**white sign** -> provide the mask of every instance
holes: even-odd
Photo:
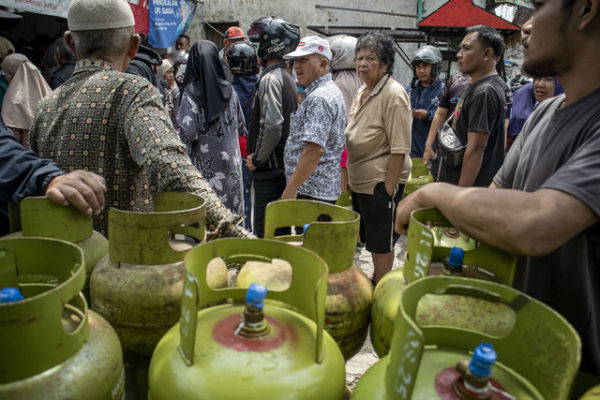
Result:
[[[67,13],[70,0],[0,0],[0,6],[8,7],[10,9],[14,9],[18,11],[22,11],[57,16],[67,19]]]

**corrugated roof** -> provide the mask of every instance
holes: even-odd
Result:
[[[491,26],[499,30],[519,31],[520,27],[509,22],[491,13],[480,7],[473,4],[471,0],[450,0],[428,16],[418,23],[418,27],[423,28],[464,28],[479,24]]]

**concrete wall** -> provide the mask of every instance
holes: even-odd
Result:
[[[260,17],[272,15],[281,16],[300,26],[302,36],[316,33],[307,29],[308,25],[353,26],[362,27],[374,26],[383,27],[408,28],[416,28],[418,0],[268,0],[205,0],[203,4],[199,4],[193,21],[187,33],[193,41],[207,38],[201,22],[216,23],[239,22],[240,27],[245,31],[249,28],[251,22]],[[404,85],[409,83],[413,74],[411,69],[400,57],[396,57],[394,72],[394,78]],[[447,0],[423,0],[422,7],[422,16],[425,17],[444,4]],[[415,42],[399,44],[408,56],[412,57],[418,46]],[[475,5],[485,6],[485,0],[474,0]],[[335,7],[355,10],[342,10]]]
[[[206,0],[204,5],[199,4],[193,21],[187,33],[193,41],[206,38],[206,34],[202,27],[202,18],[208,23],[233,22],[239,22],[241,28],[245,31],[249,28],[251,22],[260,17],[272,15],[281,16],[300,26],[302,36],[316,33],[306,29],[307,25],[356,26],[360,27],[372,26],[406,28],[416,28],[417,0],[373,0],[369,1],[359,0],[272,0],[268,1],[260,0]],[[398,56],[395,63],[394,78],[403,84],[408,84],[412,76],[412,71]],[[416,43],[404,43],[400,45],[408,55],[412,56],[417,47]],[[342,10],[328,7],[354,8],[359,11]],[[380,11],[385,13],[361,12],[361,10],[372,11]],[[389,14],[406,14],[416,16],[411,17]]]

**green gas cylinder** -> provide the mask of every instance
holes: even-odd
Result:
[[[85,282],[84,256],[80,248],[65,241],[43,238],[0,239],[0,288],[12,287],[16,297],[7,299],[0,295],[0,354],[3,366],[0,370],[0,400],[39,399],[121,399],[124,392],[124,376],[122,352],[118,337],[110,325],[101,317],[88,309],[85,299],[80,292]]]
[[[149,374],[149,400],[177,399],[182,400],[290,400],[318,399],[339,400],[344,396],[345,384],[344,358],[331,336],[324,331],[327,267],[324,260],[309,250],[270,240],[232,239],[221,239],[199,245],[186,255],[186,272],[180,322],[170,329],[157,346],[152,357]],[[262,307],[262,297],[242,288],[210,289],[206,281],[207,265],[215,257],[223,257],[225,262],[266,261],[276,258],[289,262],[292,267],[292,282],[286,291],[269,291],[266,298],[292,305],[297,312],[267,303]],[[231,303],[209,307],[226,300]]]
[[[583,395],[580,400],[599,400],[600,398],[600,385],[597,386],[593,388],[592,388]]]
[[[349,210],[352,210],[352,201],[351,192],[348,190],[342,192],[336,202],[336,205],[343,207]]]
[[[328,266],[329,270],[326,310],[325,328],[338,343],[346,359],[350,358],[360,350],[367,336],[372,300],[372,284],[362,270],[353,263],[360,221],[360,217],[356,212],[337,206],[321,202],[305,200],[285,200],[270,203],[267,207],[265,218],[265,238],[273,238],[288,242],[301,242],[303,247],[312,250],[324,259]],[[281,227],[296,226],[303,226],[309,224],[303,235],[275,236],[276,229]],[[240,282],[238,285],[247,287],[250,282]]]
[[[143,356],[150,356],[156,344],[168,329],[179,320],[180,301],[183,285],[183,256],[193,246],[188,242],[173,240],[173,234],[181,234],[203,241],[205,233],[205,204],[202,198],[193,194],[177,192],[165,192],[156,194],[154,201],[155,213],[121,211],[114,208],[109,209],[109,254],[100,261],[93,273],[90,280],[92,308],[110,322],[118,333],[125,352]]]
[[[356,386],[352,399],[387,400],[411,399],[446,400],[471,399],[518,400],[543,399],[566,400],[580,361],[581,342],[574,328],[558,313],[536,300],[505,285],[476,279],[440,276],[422,278],[408,285],[402,293],[394,330],[390,352],[366,372]],[[497,355],[497,360],[491,363],[492,356],[489,345]],[[471,354],[474,349],[483,351],[483,355]],[[490,356],[483,366],[479,356],[485,357]],[[477,349],[484,342],[484,348]]]
[[[23,200],[18,208],[14,204],[10,204],[11,229],[22,231],[13,233],[5,237],[42,237],[53,238],[72,242],[81,248],[84,254],[86,269],[86,281],[83,292],[89,301],[89,279],[92,271],[97,264],[108,252],[108,239],[98,232],[93,230],[91,217],[86,216],[74,208],[59,205],[44,197],[31,197]]]
[[[410,176],[404,187],[403,198],[410,194],[414,192],[423,186],[434,181],[433,177],[430,172],[429,167],[423,160],[422,158],[412,158],[412,167]]]
[[[462,264],[469,266],[460,268],[460,272],[454,272],[453,275],[488,280],[506,284],[512,283],[516,261],[516,257],[508,253],[483,243],[478,243],[457,230],[449,222],[437,209],[422,209],[413,211],[409,227],[407,241],[407,250],[404,267],[390,272],[383,277],[375,289],[373,304],[371,312],[371,340],[378,355],[382,357],[388,352],[401,294],[407,284],[425,276],[443,273],[445,269],[441,262],[448,258],[452,247],[460,247],[464,253]]]

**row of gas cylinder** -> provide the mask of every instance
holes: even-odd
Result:
[[[161,193],[154,199],[155,214],[109,210],[109,242],[92,230],[90,220],[73,210],[55,205],[42,198],[23,200],[19,216],[11,219],[22,232],[0,240],[0,287],[11,287],[0,295],[0,353],[6,366],[0,373],[0,399],[119,399],[125,397],[125,362],[135,383],[135,397],[155,399],[342,399],[346,395],[344,362],[363,346],[371,320],[371,339],[382,360],[365,373],[351,397],[358,399],[566,399],[579,363],[580,342],[576,333],[560,315],[536,301],[504,285],[512,280],[515,257],[475,241],[458,232],[435,210],[416,210],[410,225],[405,266],[387,275],[373,291],[370,281],[353,262],[360,217],[348,208],[310,201],[281,201],[268,205],[264,231],[269,240],[227,239],[205,242],[203,199],[189,193]],[[267,273],[248,269],[230,287],[227,271],[255,262],[276,265],[275,259],[289,267]],[[303,233],[274,236],[278,228],[303,226]],[[440,277],[427,277],[438,267]]]

